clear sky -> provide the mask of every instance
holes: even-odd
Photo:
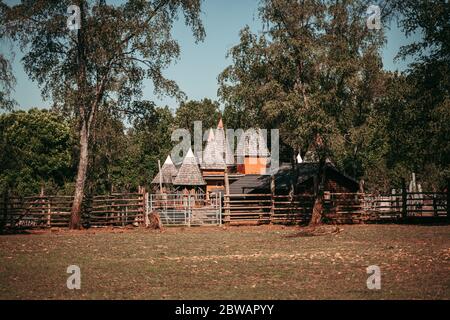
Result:
[[[227,51],[239,41],[239,32],[245,25],[249,25],[254,32],[261,30],[261,22],[258,18],[257,8],[259,0],[204,0],[202,18],[206,31],[206,37],[204,41],[196,44],[189,28],[184,25],[182,20],[174,25],[173,36],[179,41],[181,49],[180,59],[166,70],[166,76],[176,81],[180,87],[187,95],[189,99],[199,100],[204,98],[217,99],[217,91],[218,87],[217,76],[231,62],[226,56]],[[20,62],[21,54],[17,52],[13,65],[13,70],[17,80],[14,96],[19,105],[19,109],[28,109],[32,107],[48,107],[51,102],[42,100],[37,84],[28,79]],[[383,61],[385,69],[392,70],[405,70],[406,62],[401,62],[394,63],[394,58],[400,46],[410,42],[396,27],[395,22],[387,32],[388,42],[383,51]],[[158,99],[154,96],[151,81],[144,81],[144,99],[153,100],[159,105],[169,105],[174,111],[178,104],[174,99],[166,98]],[[5,43],[1,43],[1,51],[5,52],[8,47]]]

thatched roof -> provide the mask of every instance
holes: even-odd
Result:
[[[217,170],[226,168],[226,165],[230,165],[234,164],[234,157],[227,139],[226,139],[222,121],[222,119],[220,119],[218,126],[216,130],[210,129],[206,146],[203,155],[201,166],[202,169],[215,169]]]
[[[240,138],[238,144],[236,153],[238,157],[248,156],[255,157],[269,157],[269,152],[267,146],[266,137],[260,129],[248,129]]]
[[[185,157],[176,177],[173,181],[173,185],[192,186],[198,186],[207,185],[203,178],[199,168],[198,164],[194,155],[190,148]]]
[[[170,155],[166,158],[166,159],[162,167],[161,168],[161,172],[158,172],[158,173],[155,177],[152,182],[152,184],[159,184],[160,182],[160,176],[161,174],[163,184],[172,184],[173,180],[176,176],[178,172],[178,171],[172,161]]]

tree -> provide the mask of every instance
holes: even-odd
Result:
[[[9,110],[13,108],[15,103],[11,97],[11,93],[13,89],[15,82],[15,78],[12,72],[11,65],[7,58],[4,54],[0,53],[0,109]],[[5,30],[4,25],[5,23],[3,13],[5,6],[0,0],[0,41],[5,38]]]
[[[322,209],[325,159],[343,149],[358,150],[358,132],[363,128],[370,116],[375,102],[381,93],[383,78],[380,50],[384,37],[382,32],[372,32],[367,29],[365,15],[369,2],[356,0],[346,1],[330,1],[309,0],[303,1],[273,0],[264,0],[260,8],[261,17],[266,28],[261,36],[253,35],[247,27],[241,33],[241,42],[230,50],[234,64],[224,70],[219,79],[221,85],[220,94],[226,105],[225,114],[231,114],[235,120],[241,111],[240,121],[246,119],[262,126],[280,128],[280,138],[292,149],[291,159],[299,151],[304,154],[311,143],[319,157],[318,172],[315,185],[315,200],[311,225],[319,224],[322,217]]]
[[[404,92],[403,98],[408,103],[407,116],[410,133],[415,139],[408,144],[415,153],[415,168],[426,181],[433,176],[434,180],[428,183],[429,187],[437,189],[444,185],[445,178],[450,178],[450,145],[447,140],[450,135],[450,129],[448,125],[450,121],[450,30],[450,4],[446,1],[431,0],[409,1],[393,1],[394,8],[399,14],[399,25],[407,36],[419,32],[423,35],[419,40],[402,47],[398,55],[399,60],[411,57],[416,58],[410,65],[405,75],[408,86]]]
[[[188,129],[193,137],[194,129],[194,121],[202,121],[202,126],[204,129],[215,128],[221,115],[218,103],[206,98],[200,101],[192,101],[182,102],[176,111],[175,123],[179,128]]]
[[[70,133],[70,124],[57,114],[46,110],[32,109],[27,112],[17,111],[0,115],[0,161],[0,193],[7,192],[23,194],[29,194],[38,193],[41,186],[57,185],[61,187],[75,175],[72,165],[71,150],[73,143]]]
[[[129,187],[145,186],[150,189],[152,179],[158,173],[158,160],[164,161],[172,147],[171,134],[174,129],[174,118],[168,107],[157,107],[152,103],[148,101],[139,102],[139,108],[145,108],[145,114],[134,119],[132,128],[127,133],[127,151],[122,159],[119,167],[121,172],[115,172],[112,177],[116,186]]]
[[[120,113],[115,111],[112,106],[106,107],[103,105],[98,111],[92,131],[91,155],[87,177],[87,190],[91,193],[111,192],[116,185],[116,179],[114,179],[117,171],[121,172],[120,168],[122,164],[123,159],[130,156],[128,153],[129,140]]]
[[[382,173],[388,177],[388,182],[384,184],[383,190],[389,189],[389,185],[400,186],[401,178],[409,178],[412,171],[416,173],[425,189],[438,190],[445,184],[445,178],[450,176],[450,144],[448,143],[450,115],[449,90],[450,84],[448,75],[450,71],[450,59],[448,38],[450,33],[450,5],[441,1],[411,1],[390,1],[390,8],[397,16],[399,26],[407,36],[418,32],[421,37],[400,49],[397,59],[413,58],[406,71],[399,74],[389,74],[387,79],[383,96],[377,104],[377,109],[380,121],[377,127],[375,122],[372,130],[385,137],[381,140],[385,144],[384,151],[384,160],[380,159],[376,165],[369,165],[367,172],[372,180],[377,181],[377,174],[371,174],[371,170],[378,167],[385,167]]]
[[[25,69],[30,77],[41,85],[44,97],[51,98],[55,104],[72,111],[79,121],[78,130],[80,151],[73,206],[72,205],[70,228],[81,228],[81,209],[89,160],[89,145],[93,123],[99,108],[107,99],[114,99],[116,104],[125,109],[129,107],[134,97],[140,97],[142,81],[146,77],[153,81],[156,95],[167,94],[181,99],[183,95],[175,82],[165,78],[162,72],[179,54],[179,45],[171,36],[171,27],[180,14],[184,15],[185,23],[192,28],[196,41],[204,39],[204,30],[200,20],[200,0],[128,0],[119,5],[109,5],[103,0],[50,1],[37,0],[35,1],[23,1],[19,4],[9,7],[2,5],[2,18],[6,25],[8,36],[20,43],[26,52],[23,60]],[[74,4],[79,7],[81,27],[77,32],[69,31],[66,25],[68,6]]]
[[[11,97],[11,93],[15,82],[15,79],[12,73],[10,62],[6,59],[4,55],[0,54],[0,109],[8,110],[12,110],[14,106],[14,102]]]

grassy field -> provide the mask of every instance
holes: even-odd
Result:
[[[343,226],[340,234],[309,237],[297,237],[298,229],[293,227],[263,227],[187,228],[167,229],[162,233],[140,229],[128,230],[49,231],[20,235],[0,235],[0,299],[400,299],[450,299],[450,226],[361,225],[351,226]],[[370,265],[377,265],[381,268],[382,290],[369,290],[366,286],[366,268]],[[67,290],[67,267],[73,264],[81,267],[81,290]]]

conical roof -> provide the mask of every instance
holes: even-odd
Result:
[[[218,129],[223,129],[224,128],[222,118],[220,118],[219,121],[217,128]]]
[[[199,168],[195,156],[190,148],[184,159],[182,164],[178,171],[177,175],[173,182],[174,185],[193,186],[197,186],[206,185]]]
[[[152,184],[159,184],[160,182],[160,176],[162,172],[162,183],[167,184],[171,184],[176,175],[177,175],[178,171],[172,161],[170,155],[166,158],[166,159],[162,167],[161,168],[161,172],[158,172],[158,173],[155,177],[152,182]]]
[[[226,165],[233,165],[234,163],[234,155],[228,139],[228,137],[226,137],[225,132],[223,126],[222,119],[220,119],[217,129],[215,131],[215,140],[217,145],[219,146],[221,154],[224,159]]]
[[[202,169],[225,169],[225,164],[222,152],[223,149],[217,142],[212,128],[211,130],[210,128],[206,146],[204,150],[203,155],[201,166]]]
[[[226,168],[226,165],[232,165],[234,162],[234,157],[227,139],[226,140],[225,133],[223,127],[222,119],[220,119],[216,130],[210,129],[208,137],[207,142],[203,155],[203,160],[201,166],[202,169],[211,169],[222,170]]]

